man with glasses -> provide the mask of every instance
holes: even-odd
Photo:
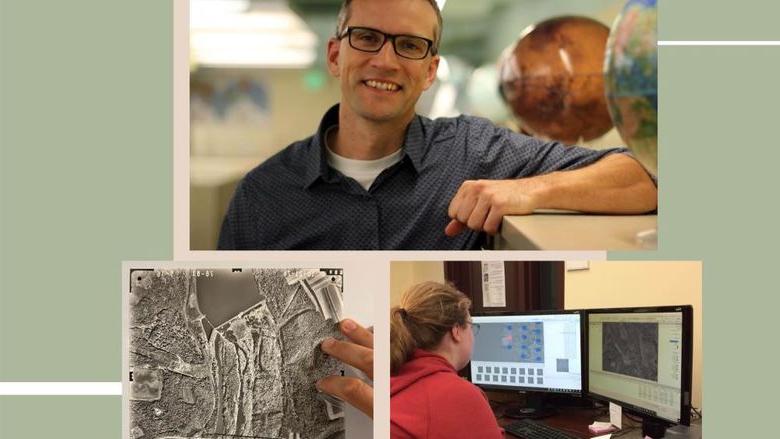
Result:
[[[439,62],[438,48],[442,27],[441,14],[434,0],[346,0],[340,11],[336,35],[328,42],[327,57],[329,73],[340,81],[341,102],[326,112],[315,135],[293,144],[250,172],[239,184],[223,224],[218,248],[224,249],[477,249],[484,245],[485,235],[497,233],[504,214],[528,214],[541,207],[612,213],[645,213],[656,208],[656,187],[642,167],[622,149],[595,151],[538,140],[500,128],[484,119],[466,116],[431,120],[415,114],[415,105],[422,92],[433,84]]]

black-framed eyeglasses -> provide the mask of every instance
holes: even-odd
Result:
[[[347,37],[351,47],[360,51],[372,53],[378,53],[382,48],[388,39],[392,40],[394,50],[397,55],[409,59],[418,60],[423,59],[430,53],[435,56],[436,50],[433,46],[433,41],[423,37],[411,35],[398,35],[388,34],[375,29],[364,27],[352,27],[350,26],[337,38],[340,39]]]
[[[474,336],[476,336],[479,332],[480,328],[480,324],[476,324],[471,321],[468,322],[471,324],[471,325]]]

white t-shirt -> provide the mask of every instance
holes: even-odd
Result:
[[[373,160],[359,160],[347,158],[339,155],[334,152],[326,144],[327,161],[329,165],[346,176],[355,179],[364,189],[368,190],[378,175],[384,170],[399,162],[401,159],[403,149],[401,148],[387,156]]]

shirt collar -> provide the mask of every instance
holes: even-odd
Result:
[[[312,150],[307,161],[304,172],[305,172],[304,178],[305,188],[309,188],[313,184],[320,178],[324,180],[328,181],[331,176],[331,172],[327,163],[327,156],[325,150],[325,136],[329,128],[338,124],[339,114],[339,106],[337,103],[327,111],[323,117],[315,135],[312,140]]]
[[[327,162],[325,136],[329,128],[338,124],[339,118],[339,104],[336,104],[327,111],[323,117],[315,135],[312,140],[312,149],[310,157],[305,166],[304,187],[308,188],[321,178],[325,181],[330,181],[335,177]],[[420,170],[425,149],[424,130],[422,118],[416,114],[407,129],[403,146],[405,155],[409,157],[416,171]]]
[[[419,173],[420,169],[421,169],[423,156],[425,152],[425,134],[423,124],[423,119],[420,115],[415,115],[407,130],[403,147],[406,155],[409,157],[415,169]]]

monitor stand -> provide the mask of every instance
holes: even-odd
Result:
[[[505,410],[503,414],[505,417],[517,419],[539,419],[556,415],[558,412],[556,408],[547,406],[544,395],[536,392],[530,392],[525,394],[526,399],[525,403],[514,403],[509,405]]]
[[[648,437],[654,439],[659,439],[664,437],[667,428],[671,425],[667,422],[655,419],[652,419],[643,417],[642,422],[642,437]]]

